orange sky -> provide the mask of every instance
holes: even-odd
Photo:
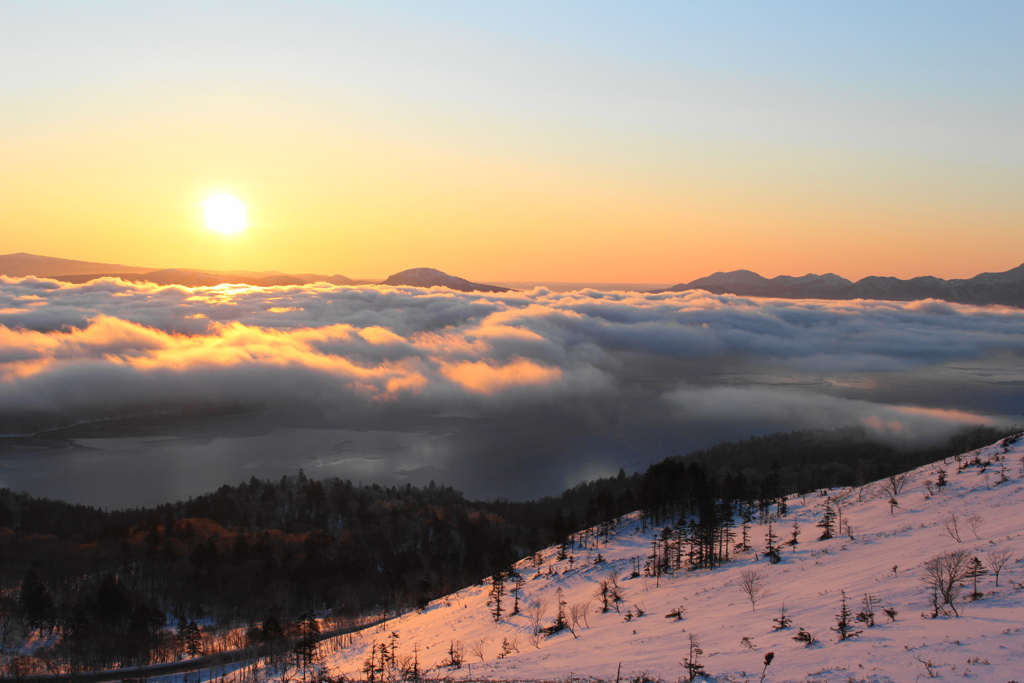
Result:
[[[712,3],[684,9],[661,6],[622,18],[606,6],[582,23],[557,10],[546,25],[442,4],[431,16],[337,7],[330,3],[265,4],[245,17],[187,2],[137,7],[109,2],[55,12],[45,2],[0,4],[11,38],[0,51],[0,250],[145,266],[269,270],[380,277],[411,267],[429,266],[478,281],[683,282],[715,271],[748,268],[767,276],[831,271],[852,279],[870,275],[966,277],[1024,262],[1022,47],[1008,26],[1020,25],[1020,6],[1001,5],[923,21],[912,3],[895,15],[876,16],[857,8],[815,10],[794,27],[756,14],[733,23]],[[241,235],[221,236],[203,228],[199,203],[213,191],[232,191],[247,203],[252,226]]]

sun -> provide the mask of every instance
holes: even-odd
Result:
[[[225,234],[233,234],[245,230],[249,225],[245,203],[233,194],[220,192],[208,196],[202,203],[205,226],[211,230]]]

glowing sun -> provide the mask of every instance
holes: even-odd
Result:
[[[243,231],[249,225],[245,204],[237,197],[228,193],[217,193],[209,196],[202,203],[205,226],[211,230],[225,234],[231,234]]]

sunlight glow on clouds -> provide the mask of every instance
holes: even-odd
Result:
[[[556,368],[547,368],[523,359],[517,359],[503,366],[496,366],[483,361],[465,362],[441,366],[441,373],[446,377],[470,392],[482,394],[494,394],[514,386],[543,385],[554,383],[561,378],[561,371]]]
[[[400,424],[408,415],[480,410],[497,419],[527,419],[535,412],[596,424],[690,436],[711,431],[741,436],[770,430],[860,424],[893,441],[931,438],[958,425],[996,422],[1020,411],[1007,389],[985,379],[981,369],[969,378],[936,379],[936,368],[965,373],[960,367],[1024,355],[1024,310],[925,302],[771,300],[692,292],[655,294],[591,291],[556,293],[545,289],[497,295],[399,287],[339,287],[323,284],[287,287],[164,287],[106,279],[77,286],[34,278],[0,278],[0,409],[7,433],[57,427],[78,421],[176,409],[230,405],[258,409],[305,410],[331,420],[365,414]],[[960,387],[971,381],[989,398],[973,405]]]

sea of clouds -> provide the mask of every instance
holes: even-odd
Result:
[[[588,477],[634,468],[724,439],[799,428],[862,425],[880,439],[910,444],[943,439],[965,424],[1006,424],[1020,414],[1024,371],[1024,310],[937,302],[829,301],[763,299],[706,293],[556,292],[545,289],[497,294],[400,287],[315,285],[262,288],[231,286],[208,288],[164,287],[107,279],[76,285],[41,279],[0,277],[0,433],[16,434],[129,415],[230,408],[259,414],[267,430],[289,426],[418,434],[433,444],[430,462],[417,463],[413,447],[391,471],[414,473],[418,467],[475,495],[527,496],[553,492]]]

